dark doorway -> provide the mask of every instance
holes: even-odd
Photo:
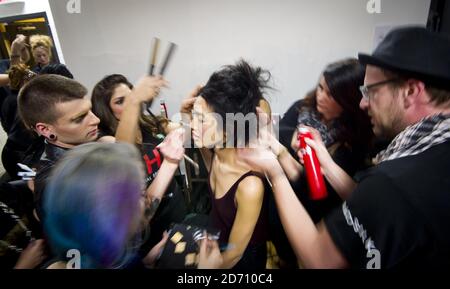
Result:
[[[430,8],[427,25],[428,28],[434,31],[444,33],[450,35],[450,1],[444,0],[431,0]]]

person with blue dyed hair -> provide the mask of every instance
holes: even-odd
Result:
[[[78,249],[81,254],[81,264],[83,268],[92,268],[121,266],[120,262],[126,261],[127,245],[134,232],[138,229],[140,219],[144,209],[141,204],[142,190],[142,169],[135,149],[125,144],[108,145],[92,143],[80,146],[67,154],[54,169],[44,195],[43,205],[47,214],[44,220],[44,230],[49,239],[50,245],[57,259],[65,260],[67,252],[72,249]]]
[[[44,231],[48,239],[52,252],[56,258],[49,268],[65,268],[73,263],[67,263],[67,252],[74,249],[79,251],[79,268],[125,268],[138,256],[137,251],[143,236],[142,232],[147,222],[145,211],[145,182],[139,153],[136,148],[129,144],[121,143],[91,143],[79,146],[68,152],[60,161],[54,169],[46,188],[43,203],[46,214],[44,221]],[[199,258],[199,268],[207,267],[211,268],[217,267],[222,262],[217,244],[211,241],[204,240]],[[152,249],[143,261],[148,266],[155,262],[167,239],[167,234],[164,239]],[[176,146],[172,145],[174,139],[170,139],[161,145],[161,150],[166,152],[176,152]]]

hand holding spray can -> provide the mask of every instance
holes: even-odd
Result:
[[[320,167],[320,163],[314,150],[310,146],[306,144],[305,139],[306,138],[312,139],[312,136],[308,129],[301,126],[298,130],[298,134],[299,146],[302,151],[304,166],[310,193],[310,198],[313,200],[319,200],[323,199],[327,197],[327,191],[324,179]]]

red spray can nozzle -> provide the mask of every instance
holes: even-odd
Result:
[[[304,166],[310,194],[310,198],[313,200],[319,200],[323,199],[327,197],[327,191],[324,179],[320,167],[320,163],[314,150],[310,146],[306,144],[305,139],[306,138],[312,139],[312,135],[308,129],[304,127],[300,127],[298,130],[298,134],[299,146],[302,151],[303,157]]]

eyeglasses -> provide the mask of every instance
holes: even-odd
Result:
[[[370,90],[378,86],[379,86],[394,82],[399,80],[399,78],[392,78],[383,81],[368,85],[364,86],[360,86],[359,88],[363,96],[366,100],[369,100],[370,98]]]

